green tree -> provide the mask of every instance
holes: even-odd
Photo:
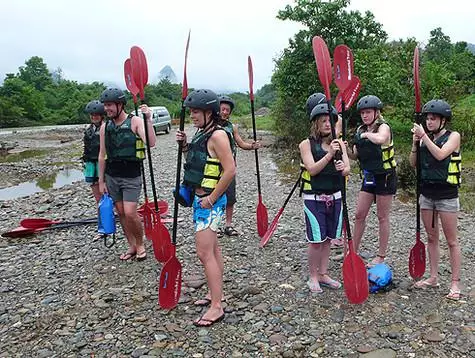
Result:
[[[52,83],[52,77],[41,57],[34,56],[25,62],[25,66],[21,66],[19,69],[19,78],[31,85],[36,89],[40,91],[44,90],[46,87]]]
[[[430,38],[427,45],[425,50],[425,54],[428,60],[440,63],[447,61],[450,57],[452,53],[453,47],[449,36],[445,35],[440,27],[438,27],[430,32]]]

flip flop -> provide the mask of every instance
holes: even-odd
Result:
[[[450,289],[449,294],[446,295],[446,298],[450,300],[457,301],[459,301],[461,299],[462,295],[460,290],[456,290]]]
[[[136,253],[136,257],[135,255],[137,261],[142,261],[146,259],[147,257],[146,251],[144,249],[144,251],[139,254],[140,253]]]
[[[202,298],[204,299],[200,299],[194,302],[194,305],[197,306],[208,306],[211,302],[211,300],[207,298]]]
[[[413,287],[417,289],[438,288],[441,285],[438,283],[434,283],[436,284],[431,283],[427,280],[422,280],[420,281],[416,281],[418,282],[414,283]]]
[[[307,285],[312,293],[321,294],[323,293],[323,289],[322,291],[321,287],[317,287],[316,283],[309,279],[307,282]]]
[[[135,258],[136,256],[136,252],[127,252],[123,254],[119,257],[121,261],[127,261]]]
[[[331,279],[328,281],[319,281],[320,286],[321,286],[336,290],[341,288],[342,286],[342,284],[335,280]]]
[[[204,319],[202,315],[198,321],[194,321],[193,324],[194,326],[201,327],[210,327],[214,324],[223,320],[225,316],[225,315],[224,311],[223,314],[214,320]],[[198,322],[205,322],[205,324],[201,323]]]

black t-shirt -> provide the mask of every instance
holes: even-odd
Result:
[[[428,198],[433,200],[452,199],[458,197],[458,187],[454,185],[447,183],[437,183],[423,182],[421,186],[421,194]]]
[[[105,173],[113,177],[118,177],[133,178],[137,177],[141,175],[141,171],[140,167],[141,161],[113,161],[107,160],[106,163]]]

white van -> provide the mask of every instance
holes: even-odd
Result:
[[[170,133],[171,127],[171,118],[169,113],[166,107],[162,106],[153,106],[149,107],[152,112],[152,122],[154,129],[156,135],[159,131],[163,131],[167,134]],[[139,116],[141,116],[140,109],[139,111]]]

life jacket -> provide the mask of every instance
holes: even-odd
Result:
[[[236,157],[236,143],[234,137],[233,124],[228,120],[224,121],[222,121],[220,125],[226,132],[227,133],[230,140],[231,149],[234,157]]]
[[[96,161],[98,160],[100,145],[100,126],[92,124],[84,131],[84,150],[83,161],[88,162]]]
[[[214,132],[216,130],[225,130],[219,126],[216,126],[212,131],[208,132],[199,131],[193,138],[191,142],[187,153],[186,162],[184,166],[184,175],[183,184],[195,188],[201,187],[208,193],[213,191],[221,177],[223,172],[222,166],[218,158],[212,158],[209,153],[207,147],[207,142]],[[229,133],[227,132],[229,139]]]
[[[361,168],[374,174],[383,174],[393,170],[396,166],[395,156],[391,128],[390,141],[389,145],[378,145],[365,138],[361,139],[361,134],[366,131],[367,127],[366,125],[362,125],[357,130],[355,137],[355,142],[358,153],[358,158]],[[381,118],[376,121],[376,127],[373,133],[377,132],[381,124],[388,124]]]
[[[105,129],[105,140],[107,160],[114,161],[142,161],[145,157],[145,148],[144,143],[141,138],[132,131],[131,124],[133,115],[129,114],[126,120],[121,125],[117,126],[113,120],[108,120]]]
[[[341,180],[340,182],[341,173],[337,171],[332,160],[315,176],[311,176],[302,163],[301,166],[302,171],[301,178],[301,191],[306,194],[330,194],[341,190]],[[321,143],[312,137],[309,137],[310,145],[313,158],[315,162],[320,160],[328,153],[322,147]]]
[[[431,154],[426,145],[422,144],[420,149],[421,161],[421,178],[423,182],[432,183],[448,183],[455,186],[460,186],[461,182],[461,156],[460,152],[455,152],[455,151],[444,159],[439,161]],[[448,141],[451,131],[447,130],[443,135],[433,141],[440,149]]]

